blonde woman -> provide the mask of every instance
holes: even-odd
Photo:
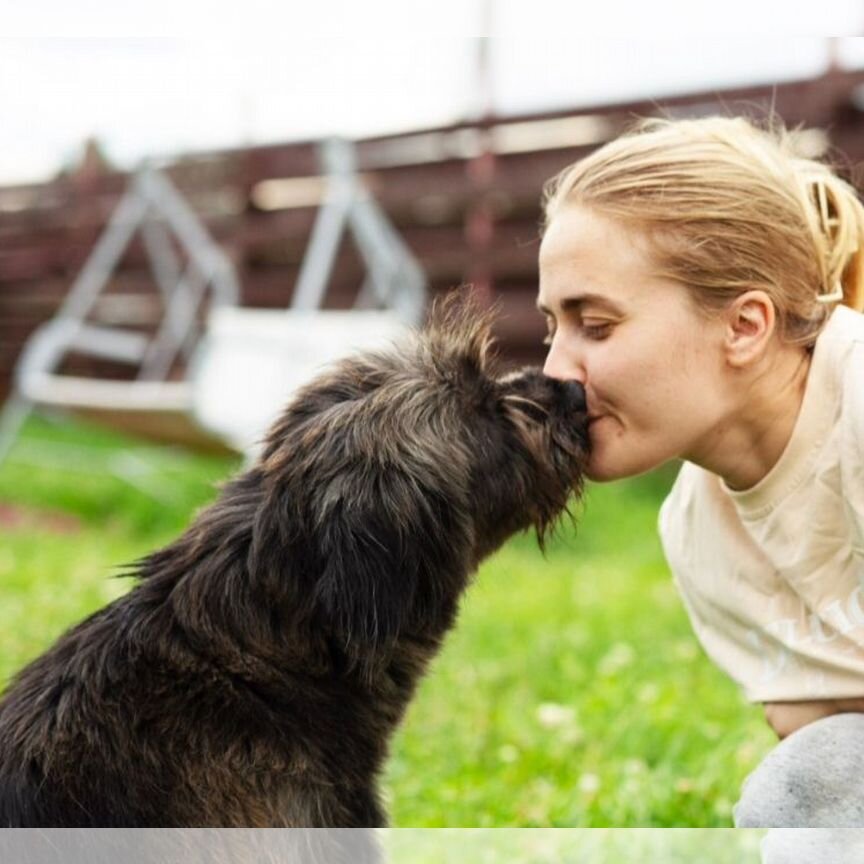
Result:
[[[593,451],[588,473],[597,482],[635,475],[675,458],[685,460],[658,520],[665,553],[696,633],[709,656],[741,685],[748,699],[764,704],[767,721],[783,740],[747,780],[734,814],[737,826],[864,827],[864,336],[862,251],[864,212],[854,190],[825,165],[797,153],[796,136],[776,126],[765,130],[740,117],[675,121],[649,120],[563,171],[546,189],[538,304],[549,325],[547,375],[583,382],[587,393]]]

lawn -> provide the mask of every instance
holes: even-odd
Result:
[[[655,526],[658,507],[675,474],[671,467],[630,481],[589,486],[575,529],[565,523],[542,555],[533,536],[519,536],[483,565],[462,607],[459,625],[425,680],[396,739],[384,779],[393,825],[403,827],[727,827],[740,783],[774,742],[758,708],[744,703],[734,686],[708,662],[693,636],[662,557]],[[174,538],[196,510],[215,497],[215,484],[238,468],[238,461],[152,447],[82,425],[32,419],[0,475],[0,685],[72,623],[129,588],[128,580],[113,577],[119,566]]]

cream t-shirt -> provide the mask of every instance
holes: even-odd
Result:
[[[800,413],[785,451],[767,476],[753,488],[735,493],[718,477],[686,461],[660,511],[659,528],[666,557],[698,638],[709,656],[742,687],[748,699],[755,702],[864,697],[864,399],[864,316],[845,307],[837,307],[816,342]]]

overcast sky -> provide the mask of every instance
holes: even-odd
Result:
[[[250,0],[219,11],[211,0],[153,0],[136,6],[92,0],[0,0],[0,184],[42,179],[75,159],[86,136],[97,135],[113,159],[126,168],[147,155],[339,134],[357,136],[436,125],[469,117],[478,107],[476,64],[479,37],[488,36],[494,107],[501,114],[521,113],[742,84],[771,82],[818,74],[827,65],[828,35],[843,36],[839,49],[845,65],[864,66],[864,29],[863,0],[828,0],[807,6],[787,0],[724,0],[723,4],[670,0],[660,5],[609,0],[590,4],[552,0],[376,0],[309,0],[275,3]],[[661,11],[689,34],[672,38],[658,23]],[[743,30],[771,35],[735,36]],[[614,40],[597,34],[605,31],[618,34]]]

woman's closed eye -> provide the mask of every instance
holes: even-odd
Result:
[[[592,318],[587,317],[579,319],[576,323],[577,329],[588,339],[594,341],[601,341],[610,335],[615,322],[605,318]],[[557,330],[557,326],[553,319],[549,318],[547,321],[547,335],[542,342],[546,346],[551,346]]]
[[[581,329],[585,336],[589,339],[598,341],[607,338],[610,334],[612,329],[613,323],[607,320],[597,320],[587,319],[582,321],[581,325]]]

